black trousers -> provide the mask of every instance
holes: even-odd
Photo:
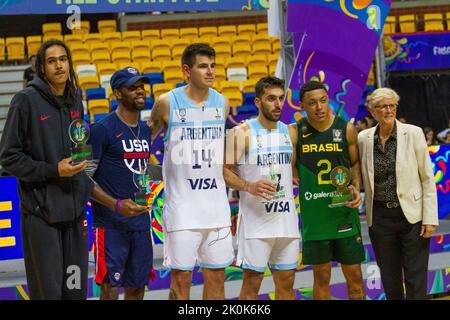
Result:
[[[426,298],[427,290],[427,284],[428,266],[430,246],[430,238],[426,239],[420,236],[422,221],[412,225],[407,221],[400,207],[390,209],[374,204],[373,211],[373,220],[372,227],[369,228],[369,234],[373,247],[377,263],[380,269],[382,283],[388,300],[401,300],[405,299],[405,293],[403,287],[404,280],[406,291],[406,299],[413,300],[421,300]]]
[[[67,224],[59,225],[49,225],[39,217],[22,211],[21,216],[21,226],[23,250],[28,287],[31,299],[60,300],[60,299],[75,300],[87,299],[88,252],[88,229],[85,213],[75,221]]]

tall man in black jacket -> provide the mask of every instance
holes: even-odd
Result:
[[[84,170],[88,164],[87,160],[72,166],[71,147],[68,131],[70,123],[76,119],[83,119],[83,106],[77,92],[77,83],[69,50],[63,42],[56,40],[50,40],[43,44],[37,53],[37,76],[21,91],[14,96],[12,100],[0,145],[0,163],[8,173],[18,177],[24,258],[28,285],[31,299],[85,299],[87,294],[88,252],[88,234],[85,205],[89,197],[126,216],[134,216],[146,211],[146,207],[137,205],[129,199],[119,201],[109,196],[87,176]]]

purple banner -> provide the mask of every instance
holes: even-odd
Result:
[[[290,81],[289,88],[282,115],[282,122],[291,123],[305,116],[305,112],[301,109],[299,101],[299,89],[306,81],[317,80],[325,84],[328,89],[331,111],[349,121],[357,113],[358,107],[365,85],[385,19],[388,13],[391,1],[371,0],[348,1],[328,0],[289,0],[288,5],[287,30],[294,33],[294,43],[296,55],[296,61]]]
[[[389,71],[410,70],[431,69],[450,68],[450,32],[443,32],[439,33],[433,33],[421,34],[405,35],[387,36],[383,38],[386,65]]]

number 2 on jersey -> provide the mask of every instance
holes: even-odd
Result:
[[[323,159],[317,163],[317,167],[321,168],[324,166],[326,167],[318,172],[318,184],[332,184],[332,181],[323,179],[323,175],[330,173],[331,169],[331,163],[329,160]]]

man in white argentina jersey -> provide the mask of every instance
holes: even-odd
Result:
[[[275,298],[282,300],[295,299],[293,287],[295,277],[295,270],[298,264],[300,235],[298,225],[298,216],[294,203],[292,166],[295,162],[295,138],[294,131],[280,121],[284,97],[284,81],[274,77],[264,77],[257,82],[255,88],[256,95],[255,103],[259,110],[258,117],[241,124],[232,129],[227,136],[226,151],[225,180],[228,186],[240,191],[238,227],[238,253],[237,262],[244,270],[243,282],[239,299],[256,299],[267,265],[271,268],[275,286]]]
[[[225,123],[229,110],[229,102],[225,97],[212,88],[215,77],[215,50],[208,45],[197,43],[189,46],[184,50],[182,57],[182,69],[189,83],[185,86],[180,87],[160,96],[152,110],[150,123],[153,138],[164,128],[165,132],[164,142],[163,177],[165,185],[165,197],[162,217],[164,233],[164,258],[163,267],[171,269],[171,280],[170,299],[189,299],[190,288],[192,279],[192,272],[197,263],[201,267],[204,279],[203,299],[224,299],[225,268],[233,263],[234,255],[232,244],[230,211],[223,174],[223,167],[225,132]]]

